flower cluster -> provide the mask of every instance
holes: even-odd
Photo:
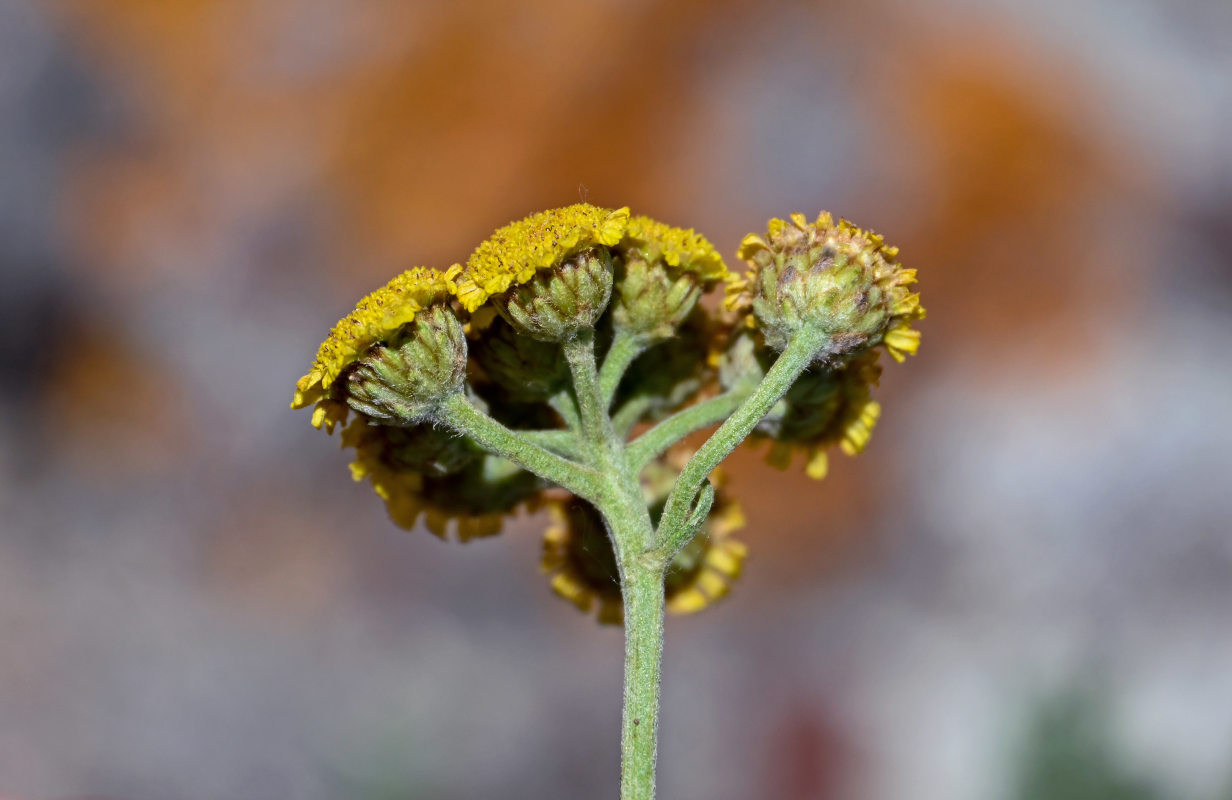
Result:
[[[924,315],[909,271],[881,237],[823,213],[811,224],[801,215],[771,221],[766,235],[745,237],[738,254],[750,267],[743,279],[732,274],[712,244],[696,232],[618,210],[578,204],[531,215],[499,229],[463,262],[442,270],[415,267],[365,298],[333,328],[295,392],[292,408],[313,407],[312,423],[330,433],[341,425],[343,446],[354,450],[353,478],[370,482],[396,524],[409,530],[422,521],[433,534],[463,540],[494,534],[515,511],[547,506],[554,521],[545,534],[543,565],[557,594],[608,623],[620,620],[619,564],[606,518],[589,500],[557,489],[531,465],[474,437],[458,415],[481,420],[492,441],[524,441],[545,459],[580,459],[578,379],[561,349],[585,336],[600,357],[610,355],[601,376],[612,436],[623,438],[719,394],[730,394],[734,402],[750,395],[788,344],[801,335],[819,343],[806,369],[753,429],[748,441],[770,441],[770,462],[785,468],[796,450],[805,453],[808,475],[823,478],[832,445],[853,456],[865,447],[881,409],[870,395],[880,375],[879,350],[899,360],[917,350],[920,335],[910,325]],[[741,568],[745,547],[729,536],[744,520],[726,487],[719,485],[696,534],[665,563],[668,609],[693,612],[724,595]],[[677,448],[648,460],[638,479],[654,524],[690,451]],[[703,296],[725,285],[727,303],[705,303]]]

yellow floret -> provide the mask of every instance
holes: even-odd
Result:
[[[648,262],[661,261],[668,266],[696,274],[704,285],[712,285],[720,281],[729,281],[731,276],[720,254],[706,238],[693,230],[674,227],[645,216],[631,218],[618,249],[627,253],[635,253]]]

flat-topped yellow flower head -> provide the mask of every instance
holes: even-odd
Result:
[[[476,248],[457,277],[457,297],[464,308],[472,313],[489,301],[519,332],[546,341],[561,341],[580,328],[591,326],[608,304],[612,282],[612,259],[610,248],[621,240],[628,223],[628,208],[613,211],[586,204],[576,205],[540,212],[501,228]]]
[[[457,297],[467,311],[474,312],[493,297],[502,294],[512,286],[529,282],[539,271],[558,266],[585,249],[598,246],[611,247],[622,239],[629,217],[628,207],[613,211],[583,203],[536,213],[500,228],[474,250],[457,278]]]
[[[674,227],[646,216],[638,216],[630,219],[618,249],[626,258],[633,257],[652,263],[661,263],[676,270],[693,274],[708,287],[728,279],[729,272],[720,254],[706,238],[692,229]]]
[[[337,378],[369,353],[373,347],[393,341],[427,309],[448,304],[452,296],[455,278],[461,268],[456,266],[444,272],[422,267],[411,269],[394,278],[385,286],[363,298],[352,312],[337,323],[319,350],[310,371],[299,379],[291,407],[297,409],[316,404],[312,421],[315,426],[332,432],[335,425],[346,420],[348,408]]]
[[[677,228],[641,215],[630,220],[624,237],[616,249],[621,258],[613,318],[616,329],[628,331],[648,344],[670,338],[679,324],[691,313],[701,295],[719,282],[729,280],[731,276],[720,255],[706,238],[690,229]]]

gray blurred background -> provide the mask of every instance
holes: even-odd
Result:
[[[741,453],[729,467],[749,518],[747,573],[726,603],[668,625],[661,771],[664,799],[1216,800],[1232,799],[1232,8],[1226,0],[913,0],[392,3],[364,0],[0,0],[0,762],[0,797],[136,800],[595,798],[617,795],[621,639],[553,597],[537,567],[542,517],[522,517],[499,538],[462,546],[395,529],[369,488],[349,481],[344,453],[286,406],[320,339],[360,296],[411,264],[450,265],[510,218],[584,198],[700,229],[727,253],[769,217],[828,209],[885,233],[919,272],[928,318],[920,357],[885,371],[882,423],[860,459],[839,458],[821,485]]]

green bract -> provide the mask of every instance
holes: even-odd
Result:
[[[345,401],[352,409],[371,420],[390,425],[405,425],[419,422],[430,416],[445,398],[462,391],[466,370],[467,348],[462,326],[450,308],[438,304],[422,312],[389,344],[375,346],[351,368],[346,377]]]

